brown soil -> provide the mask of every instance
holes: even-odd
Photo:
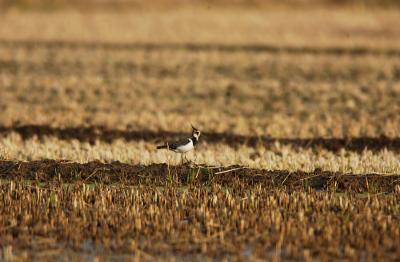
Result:
[[[181,185],[197,183],[204,185],[215,183],[230,186],[239,184],[245,186],[259,184],[268,188],[286,188],[290,190],[312,188],[318,190],[324,190],[331,189],[337,191],[371,192],[393,192],[400,183],[400,175],[385,176],[376,174],[354,175],[316,170],[310,173],[298,171],[297,172],[260,170],[237,166],[219,168],[184,165],[178,166],[169,166],[165,164],[153,164],[148,166],[138,165],[131,165],[118,162],[108,163],[103,163],[95,161],[83,164],[64,161],[44,160],[28,162],[0,161],[0,179],[13,179],[32,180],[40,182],[74,182],[81,181],[89,183],[121,183],[135,185],[164,185],[172,181]]]
[[[275,138],[259,136],[250,136],[231,134],[210,132],[210,133],[203,132],[202,140],[211,143],[224,143],[233,146],[246,145],[251,146],[262,145],[268,148],[272,146],[277,142],[283,145],[290,145],[294,147],[307,148],[324,149],[336,152],[341,149],[345,149],[351,151],[360,152],[366,149],[378,151],[384,149],[400,151],[400,138],[378,137],[337,138],[311,138],[307,139],[295,138]],[[21,135],[23,139],[28,139],[36,136],[40,139],[46,136],[54,136],[61,139],[67,140],[76,139],[80,141],[87,141],[93,144],[97,140],[104,141],[110,143],[117,139],[124,139],[127,141],[135,141],[139,140],[152,141],[162,141],[187,136],[185,133],[177,132],[160,131],[158,132],[146,130],[142,131],[129,130],[114,130],[103,127],[78,127],[54,128],[49,126],[33,125],[26,125],[22,126],[14,126],[10,127],[0,126],[0,134],[7,134],[15,132]]]
[[[323,55],[349,55],[353,56],[372,55],[380,55],[392,57],[395,56],[400,56],[400,50],[389,48],[382,49],[363,47],[320,47],[282,46],[263,44],[223,44],[191,43],[119,43],[97,42],[58,41],[36,41],[32,40],[16,41],[0,39],[0,46],[4,46],[16,48],[20,47],[29,49],[40,48],[52,49],[57,48],[84,49],[88,49],[92,50],[94,48],[108,50],[128,50],[132,51],[137,50],[153,51],[156,50],[160,51],[173,50],[178,51],[178,50],[194,52],[205,51],[232,52],[250,52],[279,53],[300,54]]]

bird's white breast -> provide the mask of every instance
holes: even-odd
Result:
[[[189,140],[191,141],[184,145],[179,146],[173,151],[180,153],[184,153],[189,151],[193,149],[194,148],[193,143],[193,142],[190,138]]]

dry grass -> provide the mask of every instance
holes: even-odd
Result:
[[[73,0],[0,0],[0,7],[8,9],[17,8],[24,10],[45,10],[47,11],[65,9],[82,10],[116,10],[120,11],[127,10],[161,10],[165,9],[169,10],[178,8],[189,7],[228,8],[248,8],[252,9],[256,8],[260,9],[283,8],[302,8],[331,7],[373,8],[382,7],[387,8],[399,7],[399,2],[395,0],[305,0],[287,0],[283,1],[265,0],[236,0],[232,1],[224,0],[200,1],[168,0],[159,0],[148,2],[149,1],[131,0],[116,1],[110,0],[89,0],[85,1]]]
[[[395,9],[383,10],[335,10],[323,9],[301,10],[286,9],[282,10],[261,10],[187,8],[177,9],[168,11],[132,12],[103,12],[83,13],[71,11],[63,11],[47,13],[35,12],[7,12],[1,15],[0,32],[0,39],[59,40],[101,42],[140,43],[198,43],[219,44],[223,43],[232,44],[270,44],[278,46],[300,46],[323,47],[329,46],[399,48],[399,28],[393,25],[398,24],[399,10]]]
[[[396,51],[400,46],[400,28],[393,26],[398,23],[399,10],[364,11],[319,9],[315,10],[221,10],[189,9],[164,11],[115,13],[111,12],[82,13],[63,10],[55,13],[27,12],[7,12],[1,15],[0,37],[0,85],[2,96],[0,103],[0,124],[12,126],[14,122],[60,126],[104,125],[124,129],[130,126],[140,129],[186,131],[188,119],[203,130],[234,133],[270,135],[274,137],[355,136],[375,136],[384,135],[395,137],[400,135],[399,103],[396,98],[400,95],[400,67],[397,56],[390,52],[390,48]],[[295,52],[283,48],[282,52],[258,51],[257,45],[279,48],[284,46],[297,48]],[[190,43],[199,49],[190,49],[178,44]],[[60,44],[46,45],[43,40],[60,41]],[[113,43],[117,45],[86,45],[86,43]],[[339,54],[336,48],[342,48],[348,54]],[[358,55],[351,51],[364,50],[364,54]],[[221,44],[227,45],[221,50],[215,47]],[[28,40],[27,45],[23,44],[18,40]],[[76,45],[67,45],[70,40]]]
[[[236,149],[223,144],[209,144],[202,142],[194,153],[189,153],[188,158],[198,164],[215,165],[219,166],[240,165],[271,170],[312,171],[318,168],[328,171],[334,171],[360,174],[367,173],[396,174],[400,173],[400,154],[385,150],[377,152],[365,151],[360,154],[343,150],[337,154],[324,150],[300,149],[292,149],[288,146],[281,146],[277,144],[272,148],[240,146]],[[117,161],[133,164],[144,164],[161,163],[180,164],[180,155],[164,150],[155,150],[156,144],[142,141],[136,142],[126,142],[120,139],[110,144],[98,141],[94,145],[84,142],[59,140],[55,138],[46,138],[42,141],[35,139],[23,140],[17,135],[11,135],[0,139],[0,148],[3,148],[2,158],[7,159],[27,161],[45,159],[64,159],[84,163],[89,161],[98,160],[106,162]]]
[[[274,137],[355,136],[378,136],[383,134],[392,137],[400,135],[399,103],[396,98],[400,95],[399,74],[400,66],[397,58],[374,54],[359,56],[343,55],[335,56],[323,54],[319,55],[237,51],[239,52],[198,51],[175,49],[156,49],[151,51],[141,48],[120,50],[116,48],[107,49],[99,47],[91,49],[78,46],[74,48],[37,46],[31,48],[0,45],[1,65],[0,81],[3,98],[0,102],[2,124],[11,125],[15,122],[59,126],[106,125],[112,128],[126,128],[130,126],[139,129],[187,131],[187,119],[206,131],[230,132],[242,134],[270,135]]]
[[[399,226],[399,193],[385,196],[373,195],[362,197],[352,194],[338,195],[334,193],[300,192],[288,192],[266,188],[257,185],[245,188],[238,185],[228,189],[215,184],[208,187],[195,187],[181,188],[171,185],[162,188],[148,187],[128,187],[121,184],[117,186],[74,184],[48,184],[41,186],[34,182],[30,184],[3,181],[0,186],[0,229],[2,236],[0,244],[4,247],[2,256],[13,257],[12,248],[19,250],[25,258],[32,259],[40,256],[49,258],[69,253],[65,247],[84,253],[108,255],[113,252],[135,256],[144,260],[165,258],[181,260],[194,255],[201,261],[207,258],[244,259],[355,259],[365,255],[367,259],[396,260],[399,256],[400,231]],[[43,251],[40,253],[32,252],[32,246]]]

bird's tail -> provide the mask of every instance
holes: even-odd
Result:
[[[156,147],[158,148],[156,149],[164,149],[169,147],[166,145],[160,145]]]

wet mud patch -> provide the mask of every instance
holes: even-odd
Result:
[[[260,185],[266,188],[296,190],[308,189],[323,190],[333,190],[339,192],[375,193],[382,192],[395,192],[400,184],[400,175],[390,175],[368,174],[358,175],[324,171],[318,169],[312,172],[277,170],[273,171],[269,170],[255,169],[240,166],[218,167],[186,165],[172,166],[165,164],[137,165],[131,165],[119,162],[105,163],[95,161],[81,164],[73,162],[50,160],[23,162],[9,161],[0,161],[0,179],[10,180],[27,180],[40,182],[71,183],[77,182],[130,185],[144,185],[161,186],[171,183],[184,186],[194,184],[206,186],[216,184],[227,186],[243,187]]]
[[[233,147],[237,147],[241,145],[253,146],[262,145],[268,148],[273,146],[277,143],[284,145],[289,145],[298,148],[303,148],[324,149],[335,152],[343,149],[356,152],[361,152],[368,149],[376,151],[385,149],[400,152],[400,138],[392,138],[383,136],[379,137],[364,137],[342,138],[308,138],[304,139],[300,138],[276,138],[265,136],[250,136],[233,134],[210,132],[203,132],[201,142],[205,141],[209,143],[223,143]],[[22,126],[14,126],[8,127],[4,126],[0,126],[0,135],[6,135],[14,132],[20,134],[24,140],[34,137],[41,139],[49,136],[58,138],[64,140],[70,140],[74,139],[93,144],[98,140],[110,143],[118,139],[123,139],[127,141],[151,141],[158,142],[178,138],[183,136],[187,136],[187,133],[162,131],[138,130],[124,130],[110,129],[101,126],[83,127],[69,127],[61,128],[42,125],[26,125]]]

